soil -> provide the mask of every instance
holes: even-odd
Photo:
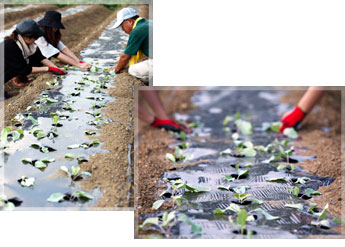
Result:
[[[4,14],[4,20],[5,26],[4,24],[4,29],[7,29],[17,24],[19,21],[30,18],[34,19],[34,18],[39,16],[43,13],[48,10],[56,10],[60,11],[65,9],[69,7],[60,8],[56,5],[44,4],[38,7],[26,9],[26,10],[10,12]]]
[[[133,181],[134,171],[132,161],[128,172],[128,161],[127,157],[129,150],[129,144],[133,144],[133,139],[134,113],[133,109],[134,101],[134,86],[143,86],[143,83],[124,72],[116,77],[116,87],[107,91],[111,96],[116,98],[116,100],[107,104],[102,112],[105,117],[112,120],[113,122],[102,125],[99,138],[100,141],[105,143],[102,147],[110,152],[93,155],[89,161],[83,167],[84,171],[92,170],[92,177],[82,182],[81,187],[86,190],[91,190],[100,187],[104,197],[99,199],[98,204],[94,207],[115,209],[113,207],[133,207],[134,193],[133,183],[127,181]],[[133,148],[131,148],[131,160],[133,161]],[[127,201],[123,199],[127,197]]]
[[[338,91],[327,91],[315,110],[309,114],[302,123],[302,128],[298,132],[302,139],[295,142],[295,146],[304,148],[299,150],[300,154],[305,155],[316,155],[317,159],[310,161],[306,161],[302,163],[302,167],[306,170],[320,176],[326,176],[335,178],[335,181],[329,186],[321,187],[319,190],[323,195],[314,200],[321,208],[328,202],[329,204],[329,214],[333,217],[341,217],[344,194],[342,188],[341,165],[341,93]],[[151,128],[146,124],[139,121],[139,133],[140,145],[138,145],[138,155],[136,175],[136,199],[135,203],[136,213],[136,225],[142,221],[138,219],[140,215],[153,213],[152,206],[153,202],[157,199],[158,193],[164,188],[160,188],[158,182],[164,172],[174,167],[164,158],[167,152],[172,152],[168,145],[175,141],[172,134],[159,130]],[[167,91],[159,91],[164,102],[174,94],[173,98],[169,104],[166,104],[166,108],[170,115],[175,112],[183,113],[193,109],[190,99],[195,91]],[[281,102],[290,104],[294,106],[302,96],[306,89],[302,87],[286,88],[283,89],[300,90],[289,92],[282,97]],[[345,233],[344,227],[336,227],[339,232]],[[322,127],[329,128],[329,132],[320,131]],[[162,211],[167,209],[171,206],[163,204]],[[141,234],[146,234],[151,234],[142,230]],[[138,236],[136,227],[136,236]]]
[[[152,188],[157,188],[157,183],[164,171],[173,168],[173,165],[164,158],[167,152],[172,152],[174,149],[168,148],[169,144],[175,142],[174,135],[163,130],[155,129],[143,122],[139,121],[138,130],[139,128],[139,135],[136,139],[140,138],[140,145],[138,145],[138,153],[136,154],[137,166],[135,177],[136,192],[135,199],[136,216],[153,212],[152,209],[152,205],[157,197],[157,191]],[[197,90],[180,90],[171,90],[165,87],[166,91],[159,91],[160,97],[165,104],[165,108],[170,117],[172,118],[174,113],[186,113],[194,107],[190,99]],[[169,205],[166,204],[162,206],[162,210],[169,208]],[[144,102],[140,102],[142,105]],[[164,188],[158,188],[159,190]]]

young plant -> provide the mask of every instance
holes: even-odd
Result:
[[[83,179],[85,177],[90,177],[93,175],[90,172],[80,171],[81,168],[79,166],[77,167],[72,166],[71,169],[69,169],[65,166],[61,166],[60,169],[61,170],[66,173],[69,178],[73,181],[77,181]]]
[[[249,221],[254,220],[254,217],[252,216],[248,216],[248,212],[244,209],[242,209],[237,213],[237,217],[235,222],[232,217],[233,216],[229,216],[229,221],[234,227],[238,229],[239,230],[235,230],[235,234],[236,233],[243,235],[247,235],[249,237],[255,232],[251,231],[248,231],[247,228],[246,224],[248,220]],[[248,219],[249,217],[249,220]]]
[[[64,193],[55,193],[51,194],[47,200],[47,201],[57,203],[57,202],[68,201],[76,201],[80,200],[81,201],[85,201],[92,200],[93,198],[91,195],[83,191],[76,191],[71,194],[67,193],[63,194]]]
[[[183,214],[176,215],[176,211],[173,211],[169,213],[165,212],[161,218],[157,217],[148,218],[139,226],[139,230],[143,230],[145,227],[153,225],[157,227],[159,232],[166,238],[171,237],[171,233],[172,229],[176,224],[180,222],[184,222],[188,224],[190,226],[191,232],[195,234],[199,234],[202,232],[202,228],[198,225],[192,222],[192,221],[187,215]]]
[[[243,205],[244,204],[252,202],[253,203],[261,205],[263,202],[260,200],[253,198],[249,197],[252,195],[245,193],[234,193],[234,197],[238,199],[239,204]]]
[[[245,178],[249,175],[249,169],[237,169],[235,174],[228,175],[224,175],[226,180],[229,182],[231,182],[235,180],[235,179],[237,180]]]
[[[328,203],[326,205],[320,213],[314,213],[314,215],[318,216],[317,221],[312,221],[310,224],[313,226],[323,228],[329,229],[330,227],[330,223],[329,221],[325,219],[327,215]]]
[[[189,192],[198,193],[207,192],[211,190],[211,189],[206,187],[202,187],[197,185],[188,184],[188,183],[180,179],[178,180],[173,180],[169,182],[174,186],[176,186],[172,188],[182,190],[187,190]]]

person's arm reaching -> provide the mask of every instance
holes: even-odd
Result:
[[[115,66],[110,70],[114,70],[115,68],[115,73],[117,73],[127,65],[131,57],[131,55],[128,55],[124,53],[122,53],[118,62],[116,66]]]
[[[87,69],[91,67],[91,64],[81,62],[69,48],[65,47],[60,53],[57,57],[59,60],[65,63],[79,67],[81,69]]]

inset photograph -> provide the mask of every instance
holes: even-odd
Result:
[[[344,195],[342,167],[341,127],[344,123],[341,114],[341,88],[325,87],[140,87],[136,89],[136,105],[137,117],[135,139],[135,238],[241,238],[344,238]]]
[[[105,5],[31,4],[27,5],[4,5],[5,30],[0,35],[4,58],[4,77],[2,82],[1,117],[0,210],[105,210],[132,209],[134,201],[133,137],[134,133],[134,86],[147,86],[152,78],[152,20],[150,18],[151,4],[125,5],[121,4]]]

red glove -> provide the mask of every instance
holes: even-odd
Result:
[[[150,125],[157,128],[162,128],[168,131],[177,132],[185,131],[186,127],[183,126],[169,119],[163,119],[155,118],[154,122]]]
[[[47,71],[51,72],[56,75],[65,75],[65,72],[59,69],[60,68],[53,67],[49,67],[49,70]]]
[[[282,126],[280,131],[283,132],[285,128],[287,128],[296,127],[303,119],[306,115],[297,105],[292,112],[287,115],[283,118],[282,117],[281,123],[282,121]]]
[[[82,61],[78,62],[81,63],[85,63]]]

